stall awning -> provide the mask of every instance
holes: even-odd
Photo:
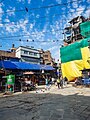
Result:
[[[53,70],[55,69],[51,66],[47,65],[40,65],[42,70]]]
[[[11,69],[17,69],[17,66],[10,61],[0,61],[0,68]]]
[[[28,70],[54,70],[54,68],[52,66],[46,65],[32,64],[24,62],[19,62],[5,61],[0,61],[0,66],[1,68],[10,69],[15,69]]]

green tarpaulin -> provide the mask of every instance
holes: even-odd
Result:
[[[90,36],[89,38],[84,39],[80,41],[73,43],[71,45],[60,48],[60,50],[61,62],[63,63],[75,60],[79,60],[82,59],[81,50],[81,48],[87,47],[89,43],[88,40],[90,40]]]
[[[81,35],[85,37],[90,37],[90,21],[86,21],[86,22],[80,24]]]

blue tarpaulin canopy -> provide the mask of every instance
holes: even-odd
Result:
[[[51,66],[47,65],[40,65],[42,70],[53,70],[55,69]]]
[[[23,62],[13,62],[13,64],[14,64],[19,68],[17,69],[28,70],[39,70],[40,69],[40,65],[36,64],[32,64]]]
[[[10,61],[0,61],[0,68],[11,69],[17,69],[17,66]]]
[[[11,69],[15,69],[28,70],[53,70],[55,69],[51,66],[47,65],[33,64],[28,63],[24,62],[20,62],[6,61],[0,61],[0,68]]]

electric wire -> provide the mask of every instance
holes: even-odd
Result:
[[[63,40],[64,39],[59,38],[61,39],[47,40],[49,41],[44,40],[40,40],[28,39],[25,40],[21,39],[16,39],[18,40],[14,39],[14,41],[23,42],[21,41],[26,42],[34,42],[32,43],[37,42],[47,42],[45,43],[50,42],[59,42]],[[7,39],[10,40],[12,41],[12,39]]]
[[[60,14],[48,15],[37,18],[34,19],[41,19],[47,18],[51,16],[51,17],[55,17],[61,15],[70,14],[71,13],[71,14],[76,12],[76,13],[84,10],[77,10],[79,11],[71,12],[69,12]],[[19,24],[21,23],[16,23],[19,21],[13,21],[11,22],[6,22],[0,23],[2,25],[9,25],[11,26]],[[65,18],[67,19],[60,19],[62,20],[66,20],[64,21],[69,20],[71,19],[69,19]],[[29,19],[29,22],[33,20],[33,19]],[[29,24],[31,23],[24,23],[28,25]],[[87,9],[84,11],[89,10],[90,10],[90,9]],[[49,20],[46,20],[47,23]],[[34,22],[37,23],[39,21]],[[27,20],[26,18],[25,20]],[[42,23],[41,21],[40,23]],[[62,23],[61,21],[60,23]],[[33,22],[32,21],[32,23],[33,23]]]
[[[70,4],[76,2],[81,2],[83,0],[74,0],[76,1],[72,1],[64,3],[51,5],[38,7],[36,8],[32,8],[28,9],[27,7],[28,11],[31,10],[32,11],[33,10],[37,10],[44,9],[51,8],[64,5]],[[16,10],[12,10],[4,12],[1,12],[0,14],[4,14],[12,12],[17,12],[26,11],[27,13],[26,6],[24,9]]]

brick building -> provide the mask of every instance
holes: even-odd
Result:
[[[0,50],[0,60],[9,60],[11,58],[15,58],[15,52],[7,51]]]
[[[44,64],[53,66],[54,65],[54,61],[49,50],[45,51],[43,51],[43,56]]]

